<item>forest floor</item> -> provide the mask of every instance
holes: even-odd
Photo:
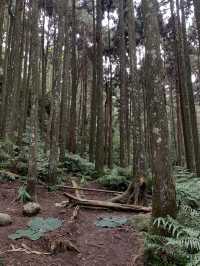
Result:
[[[26,228],[28,221],[32,218],[23,216],[22,211],[22,202],[16,200],[20,183],[16,181],[11,183],[0,183],[0,211],[9,214],[13,219],[13,223],[8,226],[0,228],[0,252],[8,251],[12,247],[19,248],[24,244],[32,250],[43,253],[47,252],[46,246],[45,242],[47,238],[53,241],[59,238],[70,240],[77,247],[80,252],[71,251],[67,251],[52,255],[34,254],[28,254],[24,252],[7,252],[1,255],[5,266],[38,266],[42,265],[55,266],[134,266],[141,266],[145,264],[142,262],[143,252],[143,239],[142,234],[136,231],[133,227],[126,225],[116,228],[98,228],[95,223],[99,218],[112,217],[124,217],[128,218],[136,214],[124,212],[117,212],[99,209],[79,209],[77,218],[71,223],[69,222],[74,213],[74,208],[56,207],[55,204],[67,200],[62,191],[58,191],[50,192],[45,188],[41,186],[38,187],[38,201],[42,208],[38,216],[44,218],[51,217],[63,220],[63,225],[57,230],[51,233],[47,233],[44,239],[33,241],[27,239],[11,240],[7,237],[18,229]],[[88,192],[84,191],[85,198],[90,199],[102,199],[106,200],[113,195],[102,193]],[[90,183],[88,187],[96,188],[96,183]],[[65,190],[67,192],[72,192]]]

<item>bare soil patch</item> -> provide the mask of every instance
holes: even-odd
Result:
[[[38,251],[44,253],[49,251],[49,243],[53,243],[57,241],[59,248],[55,250],[54,254],[47,255],[27,254],[24,252],[10,252],[0,255],[3,259],[5,266],[43,266],[41,265],[55,266],[142,266],[143,240],[142,235],[129,226],[123,226],[119,228],[111,229],[97,228],[95,223],[99,217],[128,217],[134,214],[129,213],[113,212],[105,210],[83,209],[79,208],[77,219],[70,223],[70,220],[73,215],[74,208],[59,208],[54,204],[67,200],[62,191],[49,192],[43,187],[38,187],[38,201],[41,205],[42,210],[37,216],[46,218],[51,217],[63,220],[63,226],[59,229],[53,232],[47,234],[41,239],[37,241],[31,241],[27,239],[22,239],[13,241],[8,239],[8,235],[13,233],[18,229],[24,229],[31,218],[22,216],[22,203],[14,200],[17,198],[17,192],[20,185],[17,181],[10,183],[0,183],[0,212],[5,212],[12,216],[13,220],[13,224],[5,227],[0,227],[0,253],[10,249],[13,244],[15,248],[19,248],[24,244],[34,251]],[[108,199],[109,195],[102,193],[95,194],[94,192],[83,193],[86,197],[92,199]],[[78,248],[79,252],[64,246],[67,240],[71,242],[74,246]],[[95,187],[90,184],[89,187]]]

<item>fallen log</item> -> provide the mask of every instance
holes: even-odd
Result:
[[[91,200],[85,199],[81,199],[74,196],[68,193],[64,193],[64,194],[73,204],[83,206],[102,207],[115,210],[118,211],[127,211],[140,212],[147,213],[152,211],[153,210],[149,207],[146,207],[134,205],[130,205],[124,204],[114,203],[107,201]]]
[[[123,192],[113,191],[111,190],[97,189],[90,188],[78,187],[77,188],[69,186],[63,185],[58,185],[55,187],[60,188],[74,190],[79,190],[93,192],[100,192],[114,194],[123,194]]]

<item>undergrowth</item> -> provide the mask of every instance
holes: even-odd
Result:
[[[122,191],[126,189],[127,188],[129,183],[132,178],[132,172],[130,168],[124,168],[116,167],[111,170],[107,170],[104,175],[99,178],[98,177],[98,182],[102,185],[109,188],[114,190],[118,190]]]
[[[175,173],[177,185],[177,198],[178,212],[176,220],[170,217],[163,218],[159,218],[154,221],[154,226],[156,226],[164,231],[166,236],[160,236],[149,233],[145,234],[145,249],[146,265],[151,266],[200,266],[200,221],[199,200],[200,196],[199,194],[200,184],[199,180],[195,175],[184,169],[180,168],[176,168]]]
[[[31,200],[31,196],[30,195],[27,191],[25,186],[21,186],[18,191],[18,198],[24,203],[25,203]]]
[[[4,181],[13,181],[18,177],[11,173],[16,173],[22,180],[26,181],[28,172],[29,149],[29,140],[28,134],[25,134],[22,142],[20,146],[14,143],[9,140],[0,141],[0,180]],[[69,175],[79,176],[82,183],[89,179],[89,177],[95,177],[96,172],[94,164],[89,162],[78,155],[66,154],[64,163],[58,163],[57,174],[58,183],[61,183],[67,179],[65,178]],[[45,182],[48,176],[48,162],[49,164],[48,156],[48,152],[45,152],[44,143],[39,139],[37,147],[37,170],[39,179]]]
[[[75,175],[81,176],[85,176],[96,177],[97,173],[95,169],[95,165],[87,160],[76,154],[72,154],[66,153],[65,155],[65,159],[64,163],[60,165],[60,167],[65,168],[67,173],[72,173]]]
[[[200,178],[198,177],[194,174],[190,172],[186,169],[184,169],[180,167],[176,167],[174,172],[175,172],[176,181],[177,195],[177,200],[196,209],[200,208],[200,192],[199,194],[200,188]]]
[[[58,168],[57,170],[58,174],[57,178],[59,183],[65,182],[67,177],[71,176],[75,176],[79,178],[82,185],[89,181],[93,179],[97,179],[100,184],[111,189],[120,190],[125,190],[129,183],[132,178],[131,168],[124,169],[116,166],[112,170],[108,169],[105,170],[103,175],[99,176],[95,169],[95,165],[87,160],[76,154],[66,153],[64,162],[58,164]],[[10,173],[15,173],[21,177],[26,183],[28,170],[29,150],[29,144],[30,140],[28,132],[24,136],[21,145],[19,146],[9,140],[0,141],[0,180],[10,181],[14,181],[17,177]],[[44,148],[44,144],[39,138],[37,148],[37,162],[38,178],[44,182],[47,180],[48,174],[48,153],[46,153]]]

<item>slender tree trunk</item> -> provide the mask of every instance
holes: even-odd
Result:
[[[107,164],[110,169],[113,167],[113,154],[112,156],[113,150],[113,87],[112,66],[111,55],[109,55],[109,82],[108,101],[108,110],[109,116],[108,114],[109,119],[108,124],[109,129],[108,130],[108,153]],[[111,40],[110,21],[110,14],[108,11],[108,33],[109,49],[111,49]]]
[[[131,85],[132,95],[132,100],[131,98],[132,103],[133,131],[133,172],[136,177],[139,173],[139,170],[138,165],[140,156],[139,152],[141,151],[139,146],[140,146],[139,142],[140,120],[141,120],[139,110],[139,87],[137,73],[137,69],[136,48],[135,27],[135,22],[134,11],[133,2],[132,0],[128,0],[127,2],[128,14],[128,26],[129,42],[129,46],[130,68]]]
[[[170,147],[171,147],[170,149],[173,156],[174,161],[178,162],[177,161],[177,146],[176,135],[177,137],[175,121],[174,102],[173,93],[174,90],[172,82],[171,81],[169,92],[169,100],[170,118]]]
[[[50,30],[52,22],[52,20],[53,19],[49,18],[48,23],[48,31],[46,35],[45,34],[45,27],[46,19],[46,15],[44,12],[43,16],[42,27],[41,46],[42,67],[42,77],[41,84],[42,88],[40,104],[40,119],[39,117],[40,122],[41,136],[43,140],[45,140],[46,126],[45,120],[46,116],[46,111],[45,106],[46,102],[47,84],[47,72],[48,60],[50,41]],[[47,43],[45,45],[45,38]]]
[[[111,63],[112,58],[112,54],[110,53],[111,49],[111,39],[110,20],[110,10],[108,10],[108,16],[107,14],[108,22],[108,45],[109,53],[107,57],[108,66],[108,70],[106,84],[106,92],[105,111],[105,164],[111,169],[113,165],[112,157],[113,145],[113,139],[112,141],[113,133],[113,93],[112,78],[113,80],[112,73],[112,61]]]
[[[88,77],[88,70],[87,65],[88,67],[87,55],[84,55],[84,65],[83,82],[83,93],[82,106],[82,110],[81,127],[81,153],[84,157],[84,155],[86,151],[87,133],[87,95]]]

